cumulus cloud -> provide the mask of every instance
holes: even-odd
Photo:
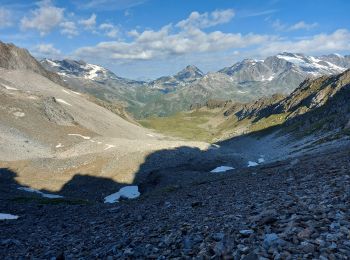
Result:
[[[71,21],[65,21],[60,24],[61,30],[59,31],[63,34],[69,36],[67,37],[72,37],[78,35],[78,30],[75,23]]]
[[[11,11],[3,7],[0,7],[0,28],[3,28],[11,26],[13,23],[12,18]]]
[[[83,1],[77,2],[79,7],[85,9],[90,9],[102,11],[109,10],[121,10],[129,8],[140,5],[146,2],[148,0],[91,0],[89,1]]]
[[[101,25],[100,23],[99,29],[108,37],[113,38],[117,38],[119,35],[119,28],[116,26],[110,23],[102,23]]]
[[[346,29],[339,29],[329,34],[322,33],[304,39],[293,41],[294,40],[280,41],[280,40],[269,42],[263,45],[257,49],[257,52],[264,55],[269,55],[274,54],[285,51],[289,52],[308,53],[326,53],[338,51],[350,51],[350,32]]]
[[[22,30],[31,29],[39,31],[42,36],[47,34],[54,28],[58,26],[64,19],[64,8],[55,7],[50,0],[44,0],[37,4],[38,8],[31,11],[29,15],[22,18],[20,22],[20,26]]]
[[[88,46],[80,48],[75,51],[75,55],[84,58],[98,57],[102,59],[107,58],[111,60],[148,60],[177,55],[182,55],[196,53],[212,52],[234,48],[242,48],[263,43],[274,37],[250,33],[245,35],[238,33],[224,33],[220,31],[215,31],[208,33],[203,31],[203,29],[230,21],[234,15],[233,10],[229,9],[205,13],[192,12],[188,18],[179,22],[175,27],[172,25],[167,25],[158,30],[147,30],[140,32],[133,30],[127,33],[133,39],[130,41],[116,41],[102,42],[94,46]],[[110,24],[101,24],[99,29],[109,30],[115,27]]]
[[[61,51],[57,49],[52,45],[54,44],[38,44],[40,45],[36,45],[32,50],[32,54],[33,52],[34,56],[41,57],[55,58],[60,56],[61,55]]]
[[[227,23],[228,22],[233,18],[235,14],[233,10],[234,9],[228,9],[224,10],[216,10],[210,13],[206,12],[201,14],[198,12],[192,12],[188,18],[179,22],[178,22],[176,26],[182,28],[206,28],[221,24]]]
[[[96,18],[97,18],[96,14],[93,13],[90,17],[91,18],[79,20],[79,24],[83,25],[86,30],[93,30],[95,28],[96,22]]]
[[[318,23],[307,23],[304,21],[300,21],[292,25],[288,25],[283,23],[278,19],[272,23],[272,27],[277,30],[280,31],[287,31],[306,30],[310,30],[318,26]]]
[[[239,33],[225,33],[218,31],[208,33],[204,32],[198,28],[192,28],[173,33],[172,30],[173,28],[170,24],[157,31],[151,30],[146,30],[140,33],[134,30],[129,32],[129,36],[133,37],[132,42],[120,41],[101,42],[95,46],[84,47],[76,50],[75,54],[80,57],[99,57],[102,59],[103,57],[114,60],[124,59],[127,60],[147,60],[177,55],[182,55],[196,53],[212,52],[234,48],[242,48],[259,44],[268,41],[271,37],[264,35],[249,34],[243,35]]]

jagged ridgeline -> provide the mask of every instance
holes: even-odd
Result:
[[[210,100],[202,104],[196,104],[191,107],[192,110],[188,112],[182,112],[166,118],[153,118],[141,121],[144,126],[150,127],[166,133],[186,138],[197,138],[207,141],[214,141],[257,131],[280,128],[284,133],[292,133],[295,135],[305,135],[314,133],[318,131],[326,132],[336,130],[338,134],[348,134],[350,114],[350,106],[348,101],[350,97],[350,69],[340,74],[329,76],[323,76],[316,79],[306,79],[289,95],[276,94],[266,98],[261,98],[256,101],[245,103],[241,103],[230,101]]]
[[[63,60],[51,60],[45,59],[40,62],[45,68],[62,76],[67,84],[74,90],[90,94],[103,101],[111,103],[118,103],[126,107],[127,111],[138,119],[153,116],[169,116],[177,112],[189,110],[192,104],[203,103],[211,99],[225,100],[230,99],[235,102],[248,102],[277,93],[288,95],[306,78],[315,78],[320,76],[340,73],[350,66],[350,56],[342,56],[334,54],[316,57],[290,53],[282,53],[277,55],[268,57],[264,60],[257,60],[247,59],[237,63],[230,67],[224,68],[216,72],[204,73],[195,66],[188,66],[177,74],[170,76],[165,76],[149,82],[130,80],[119,77],[107,69],[97,65],[89,64],[83,61]]]

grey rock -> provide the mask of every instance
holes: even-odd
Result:
[[[248,230],[240,230],[239,233],[244,236],[248,236],[254,233],[254,231],[250,229],[246,229]]]
[[[212,235],[212,239],[216,241],[220,241],[224,239],[223,238],[225,237],[225,234],[223,233],[215,233]]]

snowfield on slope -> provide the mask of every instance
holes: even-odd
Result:
[[[35,193],[41,195],[42,197],[52,199],[63,198],[63,196],[54,194],[45,193],[41,192],[41,191],[26,187],[18,187],[18,190],[22,190],[23,191]]]
[[[104,203],[112,203],[119,202],[119,199],[124,198],[128,199],[132,199],[136,198],[140,196],[140,192],[138,190],[138,186],[127,186],[122,188],[117,192],[112,194],[104,198]]]
[[[228,166],[221,166],[217,167],[210,172],[212,173],[216,173],[225,172],[229,170],[233,170],[235,168]]]
[[[0,213],[0,220],[13,220],[18,219],[18,216],[10,214],[4,213]]]

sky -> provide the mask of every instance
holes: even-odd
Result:
[[[171,75],[182,69],[187,65],[195,65],[205,72],[218,70],[231,65],[245,58],[261,59],[285,51],[316,55],[333,53],[350,54],[350,17],[348,13],[350,9],[350,1],[346,0],[233,0],[85,0],[45,0],[41,1],[21,0],[0,0],[0,40],[7,43],[13,43],[19,47],[26,48],[37,58],[65,59],[70,58],[104,66],[119,76],[135,79],[152,79],[165,75]]]

